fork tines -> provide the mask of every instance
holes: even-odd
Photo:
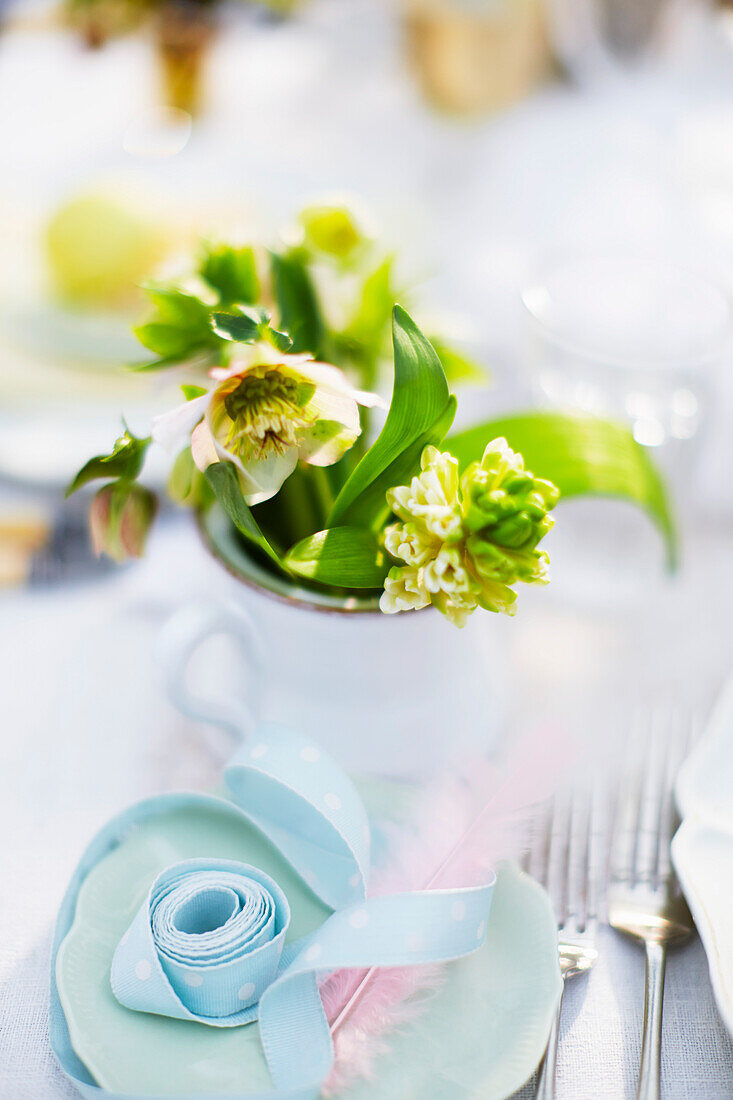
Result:
[[[554,907],[559,928],[570,934],[583,934],[594,926],[599,916],[600,889],[604,872],[605,802],[598,782],[584,785],[576,784],[560,791],[554,796],[536,843],[532,845],[527,870],[547,888]]]
[[[657,886],[672,876],[670,845],[677,823],[673,792],[674,779],[690,744],[691,725],[681,715],[657,709],[645,715],[639,714],[632,725],[619,790],[610,862],[610,881]]]

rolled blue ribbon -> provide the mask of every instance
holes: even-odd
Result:
[[[117,999],[128,1008],[187,1019],[219,1027],[241,1026],[257,1019],[259,998],[299,951],[298,943],[283,947],[290,917],[287,899],[275,881],[254,867],[229,861],[192,860],[167,868],[157,879],[113,956],[111,986]],[[370,841],[368,816],[353,782],[317,744],[274,723],[261,725],[255,738],[239,750],[224,772],[232,799],[246,816],[270,838],[314,892],[336,910],[365,900]]]
[[[370,839],[366,811],[352,782],[318,746],[279,726],[262,726],[255,739],[239,752],[224,773],[233,802],[267,835],[315,893],[335,910],[317,931],[298,941],[284,945],[290,915],[287,899],[275,880],[250,865],[226,860],[198,859],[176,864],[159,874],[115,953],[110,976],[114,994],[127,1008],[192,1020],[214,1027],[238,1026],[259,1019],[260,1038],[276,1090],[256,1098],[277,1096],[291,1100],[315,1100],[333,1064],[333,1043],[318,989],[318,974],[342,968],[414,965],[450,960],[476,951],[484,942],[494,879],[481,886],[365,898]],[[108,841],[104,830],[93,847],[100,851]],[[116,835],[113,821],[107,834]]]
[[[172,865],[155,879],[145,903],[116,950],[111,969],[111,985],[116,998],[128,1008],[208,1023],[214,1026],[234,1026],[255,1020],[257,1001],[277,976],[291,913],[287,898],[272,878],[256,868],[236,861],[195,859]]]

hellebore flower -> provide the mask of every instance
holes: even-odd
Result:
[[[358,404],[371,406],[382,403],[376,395],[355,390],[338,368],[314,361],[305,355],[286,355],[269,348],[255,348],[246,362],[235,363],[230,369],[216,368],[209,373],[216,384],[209,392],[156,419],[153,425],[153,438],[169,448],[182,445],[182,437],[191,436],[191,449],[195,465],[204,472],[213,463],[227,460],[235,466],[246,503],[257,504],[274,496],[300,460],[315,466],[328,466],[338,461],[360,435]]]
[[[135,482],[117,481],[105,486],[96,493],[90,508],[90,526],[94,551],[98,556],[103,552],[119,564],[131,557],[142,557],[146,541],[157,510],[157,501],[155,494]]]
[[[405,564],[391,568],[379,605],[387,613],[424,607],[431,603],[459,627],[477,607],[513,615],[516,595],[511,586],[518,582],[546,584],[549,558],[537,545],[554,523],[548,514],[560,495],[555,486],[525,470],[522,456],[512,451],[504,438],[490,442],[480,463],[473,463],[459,479],[458,461],[448,453],[426,446],[421,459],[421,473],[407,485],[388,490],[387,502],[401,521],[385,529],[384,544],[391,556]]]

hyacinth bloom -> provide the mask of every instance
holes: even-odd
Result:
[[[98,555],[104,553],[119,563],[133,557],[142,557],[146,541],[157,510],[157,500],[152,492],[133,482],[118,481],[105,486],[96,493],[90,508],[90,526],[94,551]]]
[[[192,455],[197,467],[204,472],[213,462],[228,461],[235,466],[246,503],[257,504],[274,496],[300,460],[315,466],[328,466],[338,461],[360,435],[359,405],[373,406],[382,403],[376,395],[355,390],[337,367],[314,361],[306,355],[285,355],[268,348],[255,348],[244,362],[240,361],[228,369],[216,368],[209,373],[214,385],[209,392],[158,418],[153,425],[153,438],[170,449],[183,447],[190,435]]]
[[[430,446],[423,451],[420,474],[407,485],[388,490],[388,503],[401,522],[386,527],[384,543],[389,554],[403,564],[391,568],[379,606],[387,613],[422,608],[431,603],[459,627],[477,607],[513,615],[516,594],[511,586],[517,582],[547,583],[548,555],[536,547],[554,523],[549,514],[560,494],[554,485],[525,471],[522,456],[512,451],[505,439],[496,439],[488,445],[480,463],[473,463],[460,478],[457,459]]]

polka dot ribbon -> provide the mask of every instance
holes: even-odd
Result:
[[[116,951],[111,972],[112,989],[118,1000],[129,1008],[182,1017],[221,1026],[249,1023],[256,1018],[256,1006],[262,994],[277,977],[290,916],[287,899],[275,881],[258,869],[235,861],[194,859],[167,868],[154,882],[147,901]]]
[[[241,749],[224,773],[233,801],[274,843],[314,892],[334,910],[321,927],[305,938],[285,945],[290,916],[287,898],[274,880],[257,868],[231,860],[193,859],[167,868],[154,881],[146,899],[115,952],[110,979],[115,996],[127,1008],[192,1020],[214,1027],[238,1026],[259,1019],[260,1036],[277,1096],[316,1098],[334,1060],[331,1036],[318,991],[317,975],[342,968],[414,965],[450,960],[471,953],[483,944],[493,885],[366,898],[366,870],[369,860],[369,831],[366,811],[352,782],[318,746],[280,727],[263,726],[256,741]]]

